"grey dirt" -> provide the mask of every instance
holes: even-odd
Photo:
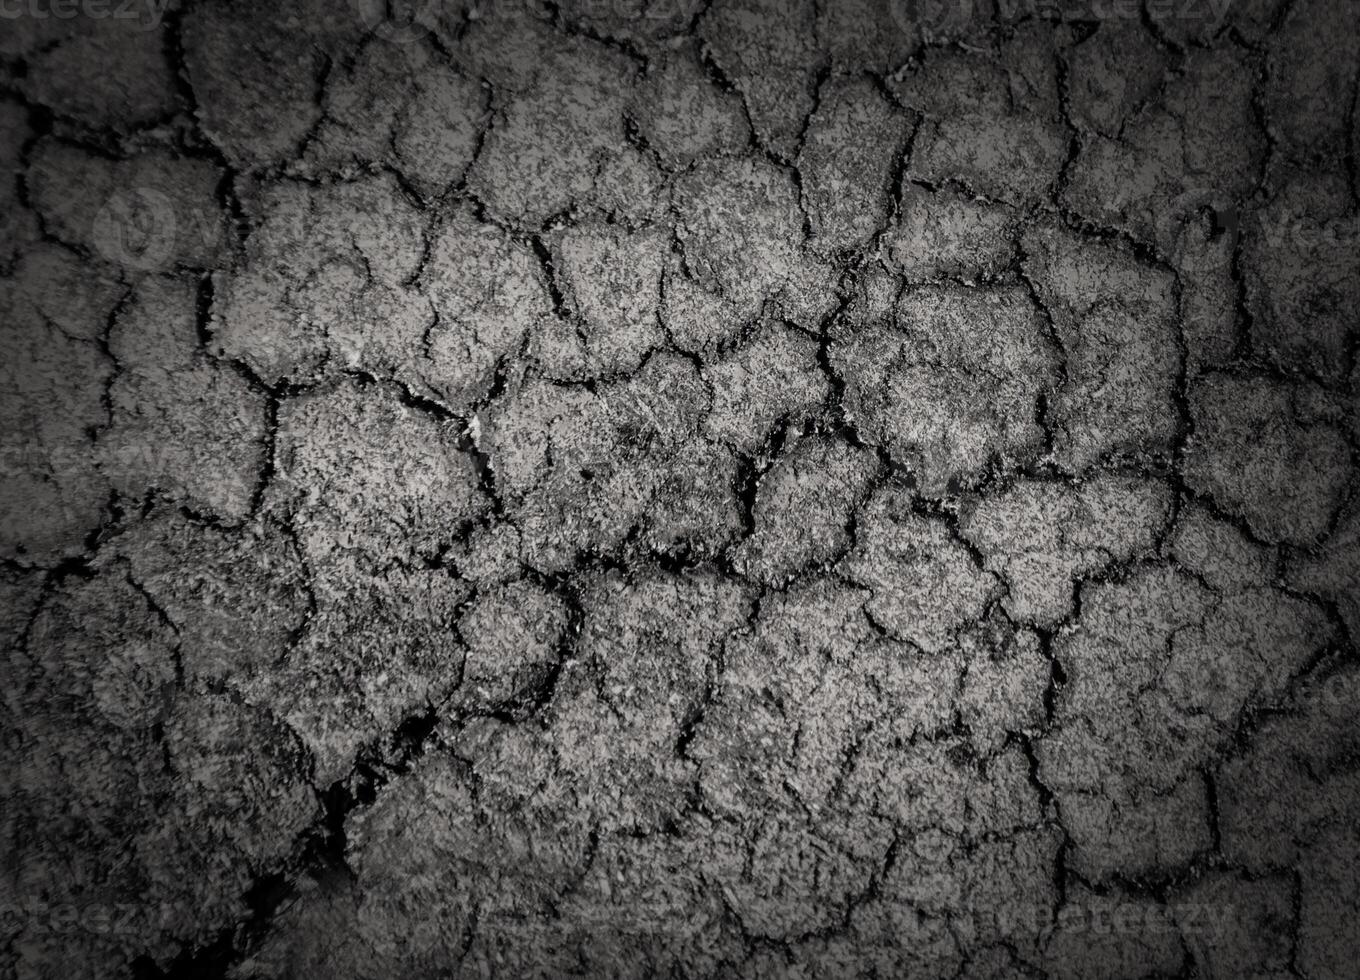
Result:
[[[1356,0],[423,0],[138,0],[9,0],[0,12],[0,980],[519,978],[1352,978],[1360,961],[1360,364],[1360,201]]]

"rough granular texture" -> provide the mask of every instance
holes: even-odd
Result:
[[[302,0],[43,1],[0,9],[0,748],[0,980],[377,980],[456,977],[1340,980],[1360,963],[1360,53],[1354,0],[1136,0],[1063,4],[970,0]]]

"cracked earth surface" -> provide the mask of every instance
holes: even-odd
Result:
[[[0,623],[4,630],[1,978],[778,977],[1345,978],[1360,958],[1360,583],[1357,90],[1360,8],[1345,0],[1070,5],[1062,14],[1012,3],[971,19],[937,3],[636,0],[424,5],[415,23],[372,4],[187,0],[146,21],[27,15],[0,24],[0,319],[4,335]]]

